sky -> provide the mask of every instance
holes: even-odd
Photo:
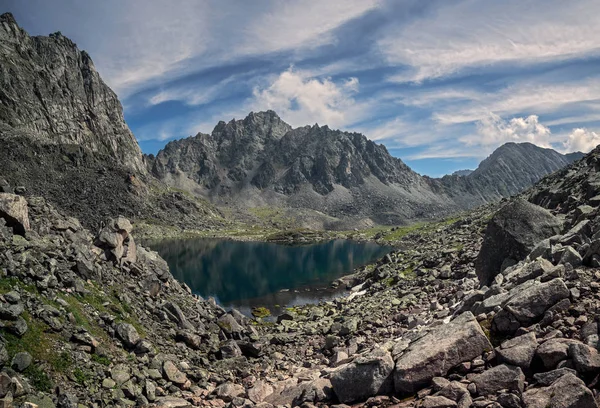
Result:
[[[201,0],[111,0],[95,1],[63,0],[0,0],[0,12],[11,11],[19,24],[34,36],[60,31],[89,53],[105,82],[117,93],[123,105],[126,119],[145,153],[155,153],[170,140],[211,132],[219,120],[243,119],[248,113],[271,109],[294,127],[316,124],[362,133],[381,144],[419,173],[437,177],[461,169],[474,168],[497,147],[506,142],[530,142],[562,152],[588,151],[600,143],[600,4],[597,0],[326,0]]]

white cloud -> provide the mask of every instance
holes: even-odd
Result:
[[[418,91],[408,92],[398,97],[399,102],[407,106],[435,109],[431,117],[440,124],[447,125],[476,122],[487,118],[489,111],[502,116],[518,115],[526,112],[535,112],[539,114],[559,113],[563,115],[561,121],[551,124],[570,123],[577,123],[569,120],[569,115],[564,116],[563,108],[573,105],[578,107],[572,115],[579,118],[584,110],[587,118],[600,117],[600,104],[595,103],[600,99],[600,79],[594,77],[585,79],[565,80],[559,83],[542,82],[534,79],[526,81],[522,80],[516,81],[506,87],[494,92],[486,92],[473,89],[444,87],[426,91]]]
[[[452,75],[470,67],[483,67],[500,63],[525,64],[589,57],[600,55],[600,27],[595,19],[600,9],[600,3],[593,0],[579,0],[566,2],[559,0],[549,0],[541,3],[510,0],[499,2],[485,2],[481,0],[464,0],[457,2],[448,2],[433,13],[429,13],[407,25],[392,28],[379,42],[380,48],[390,63],[407,65],[407,69],[390,79],[397,82],[420,81]]]
[[[315,123],[326,124],[332,127],[342,127],[357,121],[360,114],[360,108],[353,98],[358,88],[358,79],[350,78],[340,84],[334,83],[330,78],[321,79],[312,77],[309,73],[300,71],[290,68],[275,78],[271,84],[263,88],[255,87],[253,93],[254,97],[250,104],[254,110],[264,110],[271,109],[276,111],[282,118],[295,127]]]
[[[595,132],[589,130],[584,128],[575,128],[572,132],[567,139],[563,144],[565,152],[582,152],[586,153],[590,151],[600,144],[600,135]]]
[[[90,4],[82,7],[77,19],[63,19],[63,31],[68,32],[90,52],[101,74],[108,84],[123,98],[143,89],[204,69],[221,65],[244,57],[264,55],[285,50],[292,50],[297,53],[337,41],[331,32],[339,26],[377,7],[381,0],[333,0],[325,2],[306,0],[291,2],[268,0],[261,2],[241,2],[229,0],[175,0],[167,2],[160,0],[133,0],[125,2],[118,0],[106,0],[100,4]],[[65,11],[48,9],[49,14]]]
[[[493,149],[507,142],[529,142],[542,147],[551,147],[550,142],[551,130],[539,122],[538,116],[532,115],[525,117],[513,118],[507,121],[495,114],[490,113],[487,118],[483,119],[477,123],[477,134],[466,136],[460,139],[464,143],[468,146],[481,146]]]

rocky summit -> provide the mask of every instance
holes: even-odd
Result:
[[[362,134],[344,132],[317,125],[293,129],[272,111],[249,113],[245,119],[219,123],[210,135],[200,133],[193,137],[170,142],[155,156],[146,156],[150,173],[174,187],[185,189],[221,205],[233,206],[238,209],[265,206],[312,210],[321,214],[320,226],[324,228],[339,228],[349,224],[343,220],[351,219],[364,225],[401,223],[410,220],[433,218],[470,208],[521,192],[543,177],[566,166],[582,156],[578,154],[566,156],[551,149],[544,149],[528,143],[519,144],[509,143],[499,148],[474,171],[435,179],[419,175],[397,158],[391,156],[385,147],[369,140]]]
[[[362,135],[313,126],[293,130],[273,112],[254,113],[242,121],[220,122],[213,133],[170,143],[158,156],[142,158],[120,115],[120,105],[95,73],[88,56],[59,34],[30,38],[7,13],[0,17],[1,98],[0,165],[0,408],[159,407],[276,408],[284,407],[507,408],[597,408],[600,397],[600,147],[576,161],[527,145],[510,145],[488,159],[476,171],[439,180],[422,177]],[[344,293],[330,301],[287,308],[276,317],[259,307],[250,317],[192,293],[187,285],[174,279],[165,260],[141,243],[137,231],[152,217],[162,234],[168,226],[208,228],[234,226],[219,209],[194,197],[206,194],[218,202],[236,197],[260,200],[296,198],[303,207],[315,197],[334,214],[357,214],[357,201],[371,217],[376,205],[401,205],[407,209],[389,216],[421,217],[441,205],[465,208],[455,197],[462,191],[485,205],[428,223],[341,232],[336,237],[380,242],[395,247],[387,256],[331,283]],[[492,183],[492,176],[517,165],[523,174],[527,150],[545,170],[525,176],[507,175],[505,189]],[[545,174],[565,165],[516,197],[495,201],[489,198],[515,193]],[[279,231],[276,237],[293,239],[302,232]],[[31,94],[25,84],[37,84]]]

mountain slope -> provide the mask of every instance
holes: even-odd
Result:
[[[344,132],[316,125],[293,129],[279,118],[274,111],[249,113],[245,119],[219,123],[211,135],[202,134],[171,142],[155,156],[145,158],[152,174],[170,184],[209,198],[215,203],[242,208],[269,206],[310,209],[338,219],[364,220],[368,223],[400,223],[411,220],[437,217],[519,193],[544,176],[569,164],[576,156],[569,158],[551,149],[543,149],[531,144],[509,143],[499,148],[474,171],[465,175],[455,175],[434,179],[417,174],[398,158],[392,157],[384,146],[374,143],[361,134]],[[335,223],[318,227],[335,227]]]
[[[47,36],[30,37],[16,22],[11,14],[7,13],[0,16],[0,85],[0,122],[17,131],[32,135],[38,142],[45,143],[77,145],[98,153],[113,157],[132,170],[143,171],[142,156],[135,138],[125,123],[121,105],[115,93],[102,81],[89,55],[84,51],[80,51],[72,41],[58,33]]]
[[[530,143],[506,143],[495,150],[489,157],[482,161],[476,170],[466,176],[458,178],[454,176],[445,176],[441,180],[452,193],[455,200],[462,203],[465,207],[469,207],[469,200],[473,200],[473,196],[483,202],[488,202],[517,194],[530,187],[545,176],[563,168],[582,157],[583,153],[572,153],[568,155],[561,154],[552,149],[542,148]]]
[[[217,212],[213,207],[181,194],[170,194],[167,188],[149,175],[137,142],[124,120],[122,107],[116,95],[101,79],[89,55],[59,33],[43,36],[32,37],[19,27],[10,13],[0,15],[0,180],[5,179],[10,185],[23,187],[26,195],[44,196],[57,207],[82,220],[85,226],[96,228],[105,217],[119,215],[147,219],[171,225],[193,224],[199,228]]]

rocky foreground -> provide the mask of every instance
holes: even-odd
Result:
[[[538,203],[558,203],[551,212],[520,198],[476,210],[456,221],[403,236],[397,242],[399,250],[335,283],[351,288],[349,296],[330,302],[290,309],[272,322],[249,318],[236,311],[225,312],[211,300],[201,299],[172,277],[164,260],[135,242],[132,224],[125,218],[110,219],[94,234],[82,227],[78,220],[63,215],[41,198],[26,198],[9,192],[0,193],[0,322],[2,337],[0,352],[0,407],[212,406],[217,407],[466,407],[597,407],[600,368],[598,314],[600,303],[600,239],[598,215],[600,201],[591,186],[596,186],[595,151],[557,180],[547,179],[531,194]],[[568,205],[553,199],[561,189],[570,191]],[[588,188],[577,188],[584,181]]]

